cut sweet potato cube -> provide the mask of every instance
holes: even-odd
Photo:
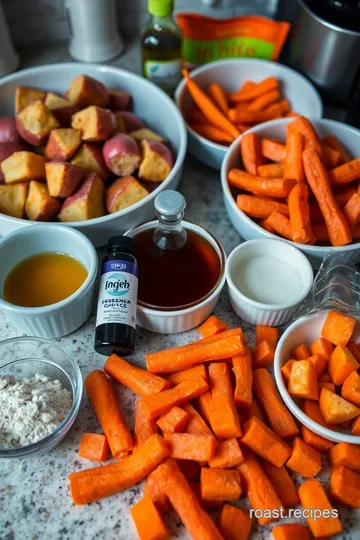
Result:
[[[110,111],[101,107],[89,106],[89,107],[78,112],[72,116],[71,124],[72,128],[80,131],[82,140],[90,142],[94,142],[105,141],[111,137],[115,131],[116,127],[116,122],[114,114]]]
[[[323,338],[318,338],[311,344],[309,348],[311,355],[319,354],[320,355],[324,357],[326,361],[328,361],[334,349],[334,346],[327,340]]]
[[[5,183],[10,184],[10,183],[21,182],[29,180],[40,180],[45,179],[45,158],[34,153],[25,151],[20,152],[15,152],[1,163],[1,169],[4,175]]]
[[[100,177],[94,173],[90,173],[86,178],[82,185],[70,196],[66,198],[61,208],[58,219],[63,222],[67,222],[82,221],[99,217],[104,215],[105,211],[103,202],[104,188],[104,184]]]
[[[17,86],[15,92],[15,114],[17,114],[29,105],[29,104],[39,100],[43,101],[45,100],[46,92],[36,89],[27,87]]]
[[[28,190],[28,183],[22,182],[11,185],[0,185],[0,212],[7,215],[18,218],[23,218],[25,206]]]
[[[298,437],[294,441],[292,454],[289,460],[287,461],[286,466],[306,478],[312,478],[320,472],[321,468],[321,455],[316,449],[306,443]]]
[[[296,359],[297,360],[304,360],[310,357],[310,354],[308,349],[306,345],[305,344],[301,344],[292,351],[292,357]]]
[[[360,414],[360,408],[357,407],[329,390],[323,387],[320,394],[319,404],[321,413],[326,423],[331,424],[340,424],[348,420],[350,420],[356,417]]]
[[[343,383],[351,373],[355,371],[359,368],[359,364],[346,346],[338,345],[333,352],[330,358],[328,365],[328,370],[334,384],[337,385],[342,385]]]
[[[276,347],[278,338],[278,329],[273,327],[259,325],[257,326],[256,327],[256,345],[258,345],[262,342],[265,341],[271,346],[274,348]]]
[[[326,371],[325,370],[318,378],[318,382],[332,382],[332,380],[330,374]]]
[[[56,197],[65,198],[71,195],[78,187],[84,176],[84,171],[80,168],[74,165],[64,162],[56,162],[54,161],[45,163],[46,176],[48,189],[51,196]]]
[[[322,337],[323,337],[335,345],[346,345],[350,339],[354,329],[356,323],[355,319],[347,315],[331,310],[326,319],[321,332]]]
[[[172,168],[174,163],[174,159],[171,152],[167,146],[160,142],[153,140],[148,140],[144,139],[140,144],[142,155],[142,159],[139,168],[139,178],[145,181],[154,182],[161,182],[165,180]]]
[[[327,364],[325,359],[321,356],[321,355],[317,354],[309,357],[306,359],[309,361],[314,365],[316,373],[317,379],[325,369]]]
[[[293,362],[297,361],[293,359],[289,359],[282,367],[281,370],[282,375],[286,382],[290,379],[291,371]]]
[[[71,81],[69,90],[67,93],[68,100],[73,104],[79,105],[81,107],[93,106],[106,107],[109,102],[109,95],[105,86],[100,82],[92,78],[85,75],[81,75]]]
[[[360,408],[360,377],[357,372],[353,371],[345,380],[342,386],[341,393],[342,397],[351,403]]]
[[[84,143],[79,149],[74,156],[71,161],[71,163],[80,167],[89,173],[94,172],[102,178],[106,179],[110,175],[110,171],[107,169],[102,153],[101,147],[93,143]]]
[[[41,182],[31,181],[29,185],[29,189],[25,207],[25,212],[29,220],[34,221],[48,221],[59,211],[61,204],[59,200],[50,196],[47,186]]]
[[[51,131],[45,150],[46,159],[53,161],[59,160],[62,161],[68,161],[74,154],[80,146],[81,142],[80,132],[71,128],[59,128]]]
[[[299,360],[292,363],[291,372],[288,385],[288,390],[289,394],[300,398],[318,400],[318,388],[316,372],[314,364],[308,360]]]

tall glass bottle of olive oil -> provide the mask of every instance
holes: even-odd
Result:
[[[173,5],[173,0],[148,0],[148,10],[151,16],[151,20],[143,31],[142,36],[143,68],[144,76],[159,86],[169,94],[172,95],[181,78],[181,43],[182,39],[180,30],[172,17]]]

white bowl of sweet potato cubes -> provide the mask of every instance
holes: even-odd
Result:
[[[96,246],[104,245],[111,234],[124,232],[151,218],[154,214],[154,198],[162,189],[176,189],[180,179],[186,150],[187,137],[184,122],[174,103],[162,90],[139,76],[117,68],[98,65],[72,63],[51,65],[27,69],[4,78],[0,82],[0,234],[4,235],[18,228],[38,221],[63,223],[74,227],[88,236]]]
[[[341,253],[345,261],[360,263],[360,197],[358,190],[360,175],[360,131],[343,123],[326,119],[309,119],[299,117],[274,120],[252,128],[242,135],[231,145],[223,162],[221,177],[225,206],[232,224],[245,240],[276,237],[293,243],[306,254],[313,266],[317,268],[328,253]],[[290,144],[289,158],[286,150]]]

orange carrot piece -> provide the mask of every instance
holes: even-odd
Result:
[[[271,226],[268,222],[268,220],[269,218],[265,219],[263,219],[258,222],[259,226],[260,226],[267,231],[272,234],[276,234],[276,232]]]
[[[256,133],[249,133],[242,136],[240,143],[240,150],[243,163],[245,170],[252,175],[256,175],[257,171],[257,167],[261,164],[260,147],[260,142],[258,137]],[[230,171],[229,180],[232,173],[234,171]]]
[[[191,490],[192,489],[196,496],[202,508],[203,508],[207,510],[214,510],[222,507],[224,503],[224,501],[216,500],[207,500],[202,497],[201,492],[201,486],[200,482],[190,483]]]
[[[302,159],[302,152],[304,148],[304,141],[303,137],[301,133],[293,132],[288,129],[287,131],[286,144],[286,157],[284,163],[284,178],[287,178],[295,180],[298,182],[305,182],[305,176]]]
[[[273,431],[255,417],[251,417],[244,425],[244,433],[242,437],[241,442],[250,448],[254,452],[277,467],[282,467],[291,454],[291,448]]]
[[[99,370],[94,370],[85,378],[85,387],[96,415],[101,425],[110,447],[111,452],[114,457],[118,459],[125,456],[132,450],[133,446],[132,436],[123,418],[112,384],[103,372]]]
[[[197,401],[199,410],[201,414],[207,425],[211,427],[211,419],[212,399],[212,395],[211,390],[209,390],[197,398]]]
[[[176,405],[178,405],[188,401],[200,395],[208,390],[208,383],[201,378],[194,378],[185,380],[173,388],[171,388],[160,393],[142,398],[143,408],[150,419],[154,419],[163,414]]]
[[[319,404],[322,416],[327,424],[340,424],[354,418],[360,414],[360,408],[357,407],[326,388],[322,388],[320,395]]]
[[[107,460],[109,451],[109,446],[107,440],[105,436],[101,434],[89,433],[84,433],[82,436],[79,447],[78,456],[90,460],[102,462]]]
[[[250,174],[239,169],[232,169],[229,173],[228,178],[229,184],[240,189],[247,191],[256,195],[279,198],[287,198],[295,186],[295,180],[291,180],[280,178],[263,178],[255,175],[255,173]],[[257,166],[254,163],[254,169],[256,173]],[[247,169],[249,172],[250,168],[248,163]]]
[[[235,376],[236,383],[234,393],[234,401],[236,406],[241,407],[246,407],[251,405],[252,399],[252,382],[253,378],[252,373],[252,357],[249,349],[246,345],[244,354],[236,356],[232,359],[233,367],[232,369]]]
[[[329,180],[332,186],[341,186],[352,182],[360,178],[360,157],[341,165],[329,171]]]
[[[227,334],[233,331],[224,332],[218,335],[203,339],[189,345],[177,347],[153,353],[147,354],[146,359],[147,368],[150,372],[157,373],[170,373],[175,372],[192,367],[205,361],[220,360],[230,358],[244,352],[244,339],[241,330],[237,334],[233,333]]]
[[[241,436],[242,432],[238,413],[233,400],[233,394],[228,365],[220,362],[210,364],[209,371],[210,384],[212,393],[211,410],[211,426],[216,436],[221,439],[227,439]]]
[[[274,89],[254,99],[248,106],[248,110],[256,111],[260,111],[273,104],[280,101],[281,95],[278,89]]]
[[[290,395],[300,398],[314,400],[318,400],[319,394],[316,372],[314,364],[308,360],[299,360],[293,362],[288,385],[288,391]]]
[[[139,540],[168,540],[170,537],[162,518],[159,512],[150,497],[145,494],[140,501],[131,508],[130,512],[136,528]]]
[[[201,494],[202,498],[208,500],[218,500],[222,501],[227,500],[239,500],[241,493],[241,487],[239,471],[235,469],[234,470],[218,469],[202,468],[200,476]]]
[[[359,363],[360,361],[360,352],[357,346],[354,341],[350,341],[347,343],[347,347],[350,351],[354,357]]]
[[[183,474],[181,472],[175,460],[168,459],[163,463],[154,471],[153,476],[169,499],[176,512],[178,513],[188,532],[191,538],[195,540],[223,540],[222,536],[216,527],[212,519],[201,506],[195,494],[192,490]]]
[[[303,136],[304,140],[304,146],[305,150],[310,149],[316,151],[321,157],[322,153],[322,149],[321,142],[312,124],[307,118],[301,116],[292,122],[288,124],[287,129],[287,133],[299,133]]]
[[[157,467],[162,461],[168,457],[169,453],[168,446],[160,435],[153,435],[144,443],[134,450],[132,454],[123,458],[120,461],[106,465],[84,470],[70,474],[69,476],[71,495],[75,504],[86,504],[122,491],[141,481]]]
[[[346,379],[343,384],[341,390],[341,396],[348,401],[360,408],[360,378],[359,374],[354,370]]]
[[[253,390],[256,397],[260,403],[264,411],[273,430],[282,438],[290,438],[295,436],[299,433],[293,418],[283,403],[278,392],[277,391],[273,379],[267,370],[263,368],[253,371]]]
[[[201,468],[198,462],[187,460],[177,460],[177,463],[181,471],[187,480],[192,483],[196,483],[200,481],[200,474]]]
[[[226,440],[222,441],[218,444],[215,456],[209,460],[209,464],[210,468],[233,468],[240,464],[244,460],[243,455],[238,442],[236,438]]]
[[[332,512],[333,508],[329,501],[324,489],[318,480],[314,479],[309,479],[301,485],[298,491],[301,503],[304,509],[310,510],[314,508],[322,512],[322,515],[315,517],[312,513],[307,518],[307,522],[311,532],[315,538],[327,537],[338,534],[342,531],[341,523],[338,517]],[[327,515],[325,516],[325,510]]]
[[[226,115],[227,115],[229,108],[228,99],[226,94],[222,87],[218,84],[214,83],[209,85],[207,89],[208,93],[214,102],[217,107]]]
[[[272,511],[281,509],[282,505],[281,501],[276,492],[271,482],[263,470],[255,456],[250,450],[243,448],[244,462],[238,466],[242,488],[248,498],[253,509],[263,511],[268,510]],[[264,525],[274,521],[275,517],[267,517],[265,515],[258,520],[261,525]]]
[[[251,101],[264,94],[268,93],[269,91],[278,89],[279,83],[275,77],[271,76],[258,83],[252,88],[245,89],[241,89],[237,92],[232,93],[228,93],[229,99],[234,102],[241,103]]]
[[[218,524],[221,533],[226,540],[248,540],[251,532],[252,520],[248,512],[240,508],[238,508],[232,505],[225,504],[222,509],[219,517]]]
[[[305,171],[308,183],[316,198],[321,210],[328,229],[329,235],[331,242],[334,246],[340,246],[350,243],[352,239],[350,227],[344,215],[337,205],[332,192],[327,172],[322,163],[319,155],[314,148],[309,148],[303,152],[303,159]]]
[[[195,106],[193,106],[190,110],[187,117],[187,123],[203,124],[207,124],[210,122],[209,121],[205,115]]]
[[[286,116],[291,110],[291,107],[289,102],[286,98],[282,98],[278,103],[277,105],[281,108],[280,109],[282,116]],[[269,110],[270,107],[269,107],[265,110]]]
[[[314,364],[317,378],[319,378],[319,377],[326,368],[326,361],[321,355],[317,354],[309,357],[307,360]]]
[[[274,348],[276,347],[278,338],[278,329],[273,327],[258,325],[256,327],[256,345],[258,345],[265,340],[268,344]]]
[[[131,364],[124,359],[113,353],[106,361],[104,365],[104,370],[106,374],[125,386],[129,388],[136,394],[141,397],[152,395],[167,389],[170,387],[170,383],[161,377],[150,373],[144,369],[139,368]]]
[[[309,200],[309,190],[307,184],[301,182],[294,187],[291,192],[288,199],[290,219],[290,224],[293,241],[301,244],[305,244],[311,242],[314,236],[313,234],[310,217]]]
[[[328,362],[333,351],[334,347],[327,339],[323,338],[318,338],[311,344],[309,348],[311,355],[319,354],[320,355]]]
[[[227,145],[234,141],[234,136],[229,135],[229,133],[223,130],[218,127],[208,123],[201,123],[191,122],[189,125],[194,131],[204,138],[220,144]]]
[[[332,470],[331,469],[330,480],[330,494],[333,499],[351,508],[360,508],[360,476],[352,471],[342,466]]]
[[[321,453],[298,437],[293,441],[293,448],[291,456],[285,466],[307,478],[312,478],[320,472],[321,468]]]
[[[176,372],[169,375],[167,377],[168,382],[173,386],[175,386],[182,382],[191,378],[201,378],[208,382],[208,374],[206,366],[202,363],[191,368],[186,369],[182,371]]]
[[[242,409],[242,412],[247,420],[252,417],[256,417],[257,418],[266,425],[267,423],[265,416],[262,410],[255,397],[253,395],[251,405]]]
[[[350,154],[339,142],[334,135],[328,135],[322,139],[322,143],[334,149],[339,151],[340,153],[342,163],[345,163],[352,160],[352,156]]]
[[[226,329],[228,325],[223,321],[219,318],[213,315],[212,315],[198,327],[198,331],[204,338],[218,334],[222,332]]]
[[[292,357],[296,359],[297,360],[305,360],[309,358],[310,356],[309,350],[305,344],[301,344],[292,351]]]
[[[237,205],[239,209],[249,216],[262,219],[267,218],[274,212],[278,212],[288,217],[289,213],[287,204],[282,203],[269,199],[246,195],[237,195]]]
[[[356,417],[358,418],[355,418],[353,422],[352,421],[351,431],[352,435],[360,436],[360,416]]]
[[[349,469],[356,471],[360,471],[360,447],[349,443],[342,442],[332,447],[329,453],[329,457],[330,463],[332,467],[336,467],[343,466]]]
[[[345,215],[349,223],[352,228],[356,227],[360,220],[360,196],[358,193],[354,193],[349,200],[345,205],[343,209]]]
[[[300,428],[301,432],[301,436],[305,443],[306,443],[317,450],[321,452],[328,452],[329,449],[332,448],[333,444],[332,442],[314,433],[305,426],[301,424]],[[325,384],[330,384],[328,383],[322,383]]]
[[[332,429],[331,425],[327,424],[322,416],[318,402],[310,400],[304,400],[302,407],[302,411],[310,418],[322,426],[328,429]]]
[[[339,164],[341,160],[341,156],[339,151],[327,146],[323,144],[322,145],[322,157],[324,164],[327,168],[334,168]]]
[[[283,376],[283,377],[287,382],[290,378],[291,372],[293,362],[297,361],[293,359],[289,359],[281,368],[281,372]]]
[[[272,484],[277,494],[280,499],[283,506],[289,508],[293,507],[298,503],[299,499],[296,489],[289,475],[285,466],[278,467],[267,461],[263,460],[261,463],[262,468]]]
[[[208,96],[189,75],[188,70],[183,69],[182,73],[186,81],[187,88],[192,98],[198,107],[209,120],[213,124],[226,132],[234,138],[238,137],[241,133],[239,131],[217,107]]]
[[[347,378],[351,373],[356,372],[359,367],[359,364],[354,357],[347,347],[342,345],[338,345],[333,352],[328,363],[328,371],[331,377],[332,381],[335,385],[342,385]]]
[[[272,161],[279,162],[284,162],[286,159],[286,146],[279,141],[267,138],[263,138],[260,145],[261,149],[261,155],[266,158]]]
[[[292,240],[292,233],[290,223],[290,221],[284,214],[277,211],[275,211],[267,218],[267,224],[273,229],[275,233],[287,239]]]
[[[314,223],[312,226],[312,230],[313,234],[316,239],[317,244],[329,244],[330,240],[327,227],[326,227],[325,223]]]
[[[170,457],[177,459],[183,459],[197,461],[208,461],[214,457],[216,452],[216,439],[210,435],[179,433],[164,433],[164,438],[168,445],[170,450]]]
[[[334,197],[337,204],[338,204],[339,208],[343,209],[349,200],[351,199],[352,195],[356,193],[356,190],[354,186],[350,186],[345,189],[343,189],[340,191],[334,193]]]
[[[261,177],[268,178],[276,178],[283,177],[284,175],[284,165],[275,163],[270,163],[272,164],[267,164],[258,166],[257,169],[257,175]]]
[[[310,540],[310,534],[309,530],[306,526],[299,524],[291,523],[293,524],[284,524],[276,526],[272,529],[272,533],[274,540]]]
[[[272,365],[274,360],[275,348],[268,343],[267,341],[263,341],[254,348],[252,352],[252,363],[253,369],[262,368],[266,368]]]
[[[144,410],[142,400],[137,400],[135,407],[135,416],[134,439],[134,448],[142,444],[153,435],[158,433],[158,427],[154,420],[150,420]]]
[[[321,332],[322,337],[331,343],[335,345],[346,345],[350,339],[354,329],[356,323],[355,319],[347,315],[331,310],[326,319]]]
[[[186,411],[176,406],[175,406],[166,413],[159,417],[156,423],[164,433],[174,433],[181,432],[184,428],[189,420],[189,416]]]
[[[194,408],[190,403],[187,403],[182,406],[189,416],[189,420],[186,426],[184,432],[192,434],[196,434],[213,435],[211,429],[207,425],[201,416]],[[208,393],[207,392],[203,394],[203,396]],[[199,396],[199,401],[202,396]]]
[[[169,508],[169,502],[167,497],[161,490],[158,484],[154,481],[151,473],[146,479],[144,487],[144,496],[149,496],[152,501],[158,510],[163,513],[167,512]]]
[[[253,111],[247,108],[240,104],[235,107],[230,109],[228,115],[231,121],[236,124],[256,124],[282,117],[282,113],[284,104],[279,102],[280,103],[276,103],[265,109],[260,111]]]

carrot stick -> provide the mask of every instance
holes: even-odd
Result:
[[[286,156],[284,164],[284,178],[287,178],[295,180],[298,182],[304,182],[305,178],[304,169],[302,159],[303,143],[304,139],[301,133],[293,132],[287,129],[286,146]]]
[[[312,478],[320,472],[321,468],[321,456],[320,452],[306,443],[298,437],[294,440],[292,454],[289,460],[287,461],[286,466],[304,477]]]
[[[241,436],[242,432],[238,413],[233,400],[232,389],[229,370],[227,363],[210,363],[209,370],[209,375],[212,394],[211,411],[211,426],[216,436],[220,439],[227,439]]]
[[[241,442],[250,448],[254,452],[277,467],[282,467],[290,456],[291,454],[291,448],[273,431],[255,417],[251,417],[244,425],[244,433],[242,437]]]
[[[244,461],[238,467],[240,474],[241,482],[243,490],[247,496],[253,509],[263,511],[268,510],[272,511],[281,509],[282,504],[272,484],[260,465],[254,454],[249,450],[245,448],[243,449]],[[259,518],[259,522],[262,526],[275,520],[275,517],[266,517],[264,516]]]
[[[192,122],[188,125],[196,132],[203,137],[214,142],[221,144],[228,144],[234,141],[234,137],[230,135],[226,132],[218,127],[208,123],[198,123]]]
[[[241,195],[243,194],[237,196],[237,204],[238,208],[248,215],[260,219],[264,218],[268,218],[273,212],[279,212],[287,217],[289,214],[288,208],[287,204],[282,203],[269,199],[257,197],[249,195]]]
[[[331,471],[330,478],[330,493],[332,498],[340,503],[353,508],[360,508],[360,476],[347,468],[341,466]]]
[[[327,168],[334,168],[340,164],[341,160],[341,156],[339,151],[327,146],[323,144],[322,145],[322,157],[324,164]]]
[[[278,338],[278,329],[273,327],[258,325],[256,327],[256,345],[258,345],[265,340],[268,344],[274,348],[276,347]]]
[[[254,416],[260,420],[266,425],[267,422],[264,414],[255,397],[253,396],[251,405],[247,407],[242,409],[242,413],[243,413],[246,419],[248,419]]]
[[[244,354],[233,357],[232,361],[233,363],[233,372],[235,376],[236,384],[234,394],[234,401],[236,406],[241,407],[246,407],[251,405],[252,399],[252,382],[253,378],[252,373],[252,357],[249,349],[246,345]]]
[[[276,232],[271,226],[268,222],[269,217],[265,219],[263,219],[258,222],[259,226],[260,226],[267,231],[272,234],[276,234]],[[289,222],[289,226],[290,228],[290,224]]]
[[[141,500],[131,508],[130,512],[133,520],[140,540],[168,540],[170,537],[162,518],[159,512],[150,497],[145,494]]]
[[[154,395],[148,396],[141,399],[145,412],[150,419],[153,419],[163,414],[176,405],[178,405],[196,397],[207,391],[209,387],[207,383],[201,378],[193,378],[184,381],[174,387]]]
[[[256,111],[260,111],[271,105],[276,102],[280,101],[281,95],[278,89],[274,89],[254,99],[248,106],[248,110]]]
[[[182,371],[176,372],[166,377],[168,381],[172,386],[175,386],[181,382],[188,379],[193,378],[203,378],[207,383],[208,379],[207,367],[203,364],[199,364],[191,368],[186,369]]]
[[[315,538],[326,537],[338,534],[342,531],[340,520],[331,513],[333,509],[323,488],[319,481],[315,479],[311,479],[304,482],[300,487],[298,491],[301,502],[304,509],[315,509],[321,511],[324,515],[324,510],[330,511],[330,515],[325,516],[323,515],[316,517],[311,514],[307,518],[307,522],[312,534]]]
[[[258,137],[256,133],[250,133],[242,136],[240,143],[240,149],[243,163],[246,171],[252,175],[256,175],[257,167],[261,164],[260,147],[260,142]]]
[[[259,111],[254,111],[243,107],[243,105],[240,105],[234,108],[230,109],[228,115],[231,121],[236,124],[255,124],[279,118],[282,116],[282,105],[275,103],[266,109]]]
[[[184,432],[191,434],[195,434],[212,435],[212,431],[207,425],[201,416],[194,408],[190,403],[187,403],[182,406],[189,416],[189,420],[185,428]],[[208,394],[205,392],[203,395]],[[201,396],[197,399],[201,399]]]
[[[264,460],[261,463],[262,468],[274,487],[277,494],[281,501],[283,506],[289,508],[294,506],[298,503],[299,499],[296,489],[289,475],[285,466],[277,467],[268,461]]]
[[[308,182],[317,200],[325,220],[328,230],[331,243],[336,246],[346,245],[352,241],[351,231],[348,222],[336,203],[332,192],[327,173],[316,150],[311,147],[303,152],[303,158],[305,171]]]
[[[267,138],[263,138],[260,145],[261,149],[261,155],[266,158],[273,161],[278,162],[284,162],[286,158],[286,146],[278,141],[271,139]]]
[[[290,221],[283,213],[277,211],[273,211],[266,221],[267,225],[270,226],[273,231],[277,234],[289,240],[293,240],[291,228]]]
[[[181,432],[186,425],[189,420],[189,416],[186,411],[176,406],[175,406],[166,413],[159,417],[156,423],[164,433],[174,433]]]
[[[238,442],[236,438],[232,438],[221,442],[218,444],[215,456],[209,460],[209,464],[210,468],[233,468],[240,464],[244,460],[243,455]]]
[[[269,92],[269,91],[278,89],[278,80],[274,77],[269,77],[258,83],[255,87],[247,89],[241,89],[237,92],[231,93],[227,93],[230,100],[237,103],[241,103],[251,101],[260,96]]]
[[[239,500],[241,493],[241,488],[239,471],[235,469],[233,470],[220,469],[202,468],[200,477],[201,493],[202,498],[206,500],[218,500],[222,501],[227,500]]]
[[[268,371],[264,368],[260,368],[253,372],[253,390],[264,411],[273,430],[282,438],[291,438],[299,433],[293,418],[283,403],[276,389],[272,378]]]
[[[196,496],[192,490],[183,474],[181,472],[175,460],[168,459],[156,469],[152,475],[169,499],[176,512],[178,513],[188,532],[191,538],[195,540],[223,540],[222,536],[216,527],[212,519],[202,508]]]
[[[360,220],[360,195],[355,192],[346,204],[343,209],[345,215],[351,227],[351,228],[355,228],[358,224]]]
[[[178,459],[181,459],[197,461],[208,461],[214,457],[216,452],[216,440],[214,436],[209,435],[182,433],[164,433],[164,438],[168,445],[170,450],[170,457]]]
[[[216,83],[212,83],[214,84],[209,85],[207,89],[208,93],[218,108],[226,115],[227,115],[229,108],[227,95],[226,94],[222,87],[218,84]]]
[[[182,73],[186,81],[186,85],[191,96],[195,103],[212,124],[225,131],[234,138],[239,137],[240,132],[217,107],[207,95],[196,83],[193,79],[191,79],[187,70],[183,69]]]
[[[153,479],[152,472],[146,479],[144,487],[144,497],[145,495],[149,496],[156,507],[159,511],[164,513],[168,511],[169,507],[169,502],[167,497],[161,490],[157,483]]]
[[[152,420],[150,420],[145,412],[142,402],[142,400],[137,400],[135,407],[135,416],[134,439],[134,448],[142,444],[153,435],[158,433],[158,427],[156,423]]]
[[[250,537],[252,523],[252,519],[249,514],[249,513],[244,510],[231,505],[225,504],[221,511],[218,523],[220,531],[226,540],[248,540]]]
[[[215,335],[222,332],[227,329],[227,324],[223,321],[217,317],[212,315],[197,328],[202,337],[207,337]]]
[[[306,526],[299,524],[291,523],[293,524],[284,524],[276,526],[272,529],[272,533],[274,540],[310,540],[310,533]]]
[[[108,441],[112,455],[118,459],[127,455],[133,449],[133,442],[131,434],[123,419],[112,384],[101,370],[95,370],[88,375],[85,380],[85,387],[90,399],[92,405]]]
[[[101,434],[89,433],[84,433],[81,439],[78,454],[78,456],[87,459],[95,461],[106,461],[108,457],[109,450],[109,446],[107,440],[105,436]]]
[[[308,186],[304,183],[299,183],[294,187],[289,196],[288,202],[289,208],[291,233],[293,241],[302,244],[310,243],[314,237],[311,226],[309,204],[309,191]]]
[[[142,397],[157,393],[167,389],[170,387],[170,383],[166,380],[145,370],[135,366],[113,353],[106,361],[104,365],[104,369],[105,373],[133,391],[138,396]]]
[[[348,162],[352,160],[352,156],[350,154],[339,142],[334,135],[328,135],[322,139],[322,143],[340,152],[341,162],[344,163]]]
[[[254,348],[252,352],[252,365],[253,369],[261,368],[262,367],[266,368],[271,366],[274,362],[275,348],[266,341],[263,341]]]
[[[283,177],[284,175],[284,165],[280,164],[273,163],[271,164],[261,165],[257,167],[257,175],[261,177],[268,178],[276,178]]]
[[[203,418],[206,422],[208,426],[212,427],[211,421],[212,403],[212,395],[211,390],[209,390],[197,398],[197,401],[199,410]]]
[[[226,358],[230,358],[244,351],[243,335],[228,335],[225,331],[224,333],[197,341],[197,342],[186,346],[182,346],[153,353],[147,354],[146,359],[147,368],[150,372],[157,373],[169,373],[192,367],[205,361],[221,360]]]
[[[286,198],[290,193],[296,184],[295,180],[279,178],[265,178],[259,177],[239,169],[231,169],[228,176],[229,184],[243,190],[248,191],[256,195],[261,195],[269,197],[282,198]],[[254,165],[256,171],[257,165]]]
[[[292,122],[288,124],[287,129],[287,133],[299,133],[303,135],[304,141],[304,146],[305,150],[310,149],[310,148],[314,150],[322,157],[322,148],[320,140],[316,133],[314,128],[311,123],[307,118],[301,116]]]
[[[360,157],[355,159],[337,167],[333,169],[328,172],[330,184],[334,186],[339,186],[347,184],[356,180],[360,178]]]
[[[70,474],[69,477],[71,495],[75,504],[86,504],[125,490],[144,479],[151,472],[169,455],[168,447],[160,435],[154,435],[141,445],[135,449],[133,453],[117,462],[106,465],[84,470]]]

